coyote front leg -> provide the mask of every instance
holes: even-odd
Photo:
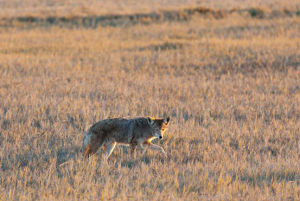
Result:
[[[111,142],[107,144],[106,147],[106,159],[108,159],[113,151],[116,145],[116,142]]]
[[[146,143],[147,147],[144,149],[143,154],[147,151],[148,147],[149,148],[153,150],[157,150],[163,153],[166,158],[167,156],[167,155],[164,149],[160,146],[150,143]]]
[[[143,150],[142,155],[143,157],[144,155],[148,149],[149,148],[149,144],[147,143],[142,143],[144,144],[140,144],[141,149]],[[144,147],[144,145],[145,145],[145,146]]]

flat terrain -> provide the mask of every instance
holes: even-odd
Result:
[[[22,16],[26,15],[37,16],[50,16],[89,15],[118,14],[124,14],[144,12],[149,12],[167,9],[175,9],[189,7],[200,6],[213,9],[220,9],[224,10],[233,9],[245,9],[253,7],[262,8],[269,10],[283,9],[294,10],[300,10],[300,3],[296,0],[218,0],[162,0],[145,0],[141,1],[131,0],[83,0],[85,1],[79,0],[0,0],[0,16]]]
[[[194,14],[187,17],[164,20],[142,19],[130,24],[112,24],[108,26],[67,26],[63,23],[54,23],[23,21],[9,21],[9,25],[0,26],[0,200],[204,200],[300,200],[300,18],[297,10],[273,12],[273,5],[266,8],[255,10],[259,14],[236,12],[222,16]],[[162,141],[157,141],[168,153],[167,159],[155,151],[148,151],[143,157],[139,151],[135,160],[131,158],[127,147],[117,146],[108,163],[101,159],[102,151],[85,161],[80,150],[84,131],[96,121],[109,117],[162,116],[167,114],[171,117],[170,127]],[[3,11],[13,14],[10,3],[2,3]],[[131,11],[140,11],[139,6]]]

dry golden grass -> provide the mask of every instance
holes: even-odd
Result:
[[[174,9],[197,6],[215,9],[223,9],[228,10],[237,8],[242,9],[254,7],[258,7],[266,9],[277,10],[277,9],[300,10],[300,3],[296,0],[242,0],[212,0],[214,1],[206,0],[145,0],[141,1],[131,0],[109,0],[111,1],[103,0],[49,0],[2,0],[0,3],[0,17],[32,15],[35,16],[52,16],[81,15],[95,15],[118,14],[128,14],[142,12],[150,12],[167,9]]]
[[[55,27],[29,29],[11,28],[0,28],[0,200],[300,200],[300,68],[300,17],[292,17],[269,19],[256,19],[232,16],[220,20],[196,17],[186,22],[172,22],[124,27],[99,27],[95,29],[71,29]],[[110,117],[129,116],[163,116],[165,113],[171,115],[171,123],[163,141],[155,142],[162,145],[168,154],[168,160],[152,150],[133,160],[125,147],[119,147],[114,151],[108,164],[101,160],[101,152],[88,160],[82,159],[80,150],[84,130],[98,120]]]

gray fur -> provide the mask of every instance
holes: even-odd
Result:
[[[117,143],[131,145],[132,154],[138,146],[143,148],[145,144],[148,147],[154,145],[150,142],[157,137],[162,138],[163,131],[161,132],[162,127],[166,128],[168,123],[163,119],[154,119],[146,117],[139,117],[130,119],[120,118],[106,119],[98,122],[91,126],[88,131],[85,135],[83,141],[83,145],[84,155],[88,157],[90,155],[95,153],[102,145],[107,148],[107,159]],[[156,149],[159,149],[157,145],[155,145]],[[160,147],[162,152],[165,153],[161,147]]]

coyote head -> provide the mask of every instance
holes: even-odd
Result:
[[[162,139],[163,137],[164,132],[166,131],[170,120],[170,117],[169,117],[162,119],[157,119],[150,117],[148,119],[149,124],[152,129],[153,133],[152,131],[153,136],[157,138]]]

